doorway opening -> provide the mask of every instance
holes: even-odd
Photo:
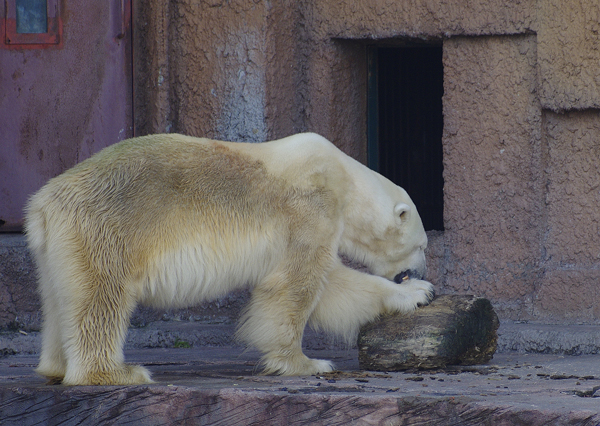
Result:
[[[373,46],[368,50],[368,166],[407,191],[419,211],[425,230],[444,230],[443,211],[443,153],[442,144],[443,122],[442,100],[443,92],[442,44],[395,47]]]

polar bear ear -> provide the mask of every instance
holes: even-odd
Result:
[[[410,206],[404,203],[398,203],[394,208],[395,217],[399,219],[403,222],[407,220],[410,212],[411,208]]]

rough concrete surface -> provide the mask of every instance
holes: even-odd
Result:
[[[501,319],[599,323],[600,313],[592,305],[599,270],[589,261],[598,257],[598,200],[595,141],[600,133],[599,34],[598,8],[596,2],[548,0],[473,1],[459,0],[372,1],[364,0],[274,2],[247,0],[194,2],[189,0],[134,2],[134,87],[135,133],[181,132],[193,135],[236,140],[264,141],[307,130],[319,132],[362,162],[367,161],[367,60],[370,47],[441,44],[444,54],[444,232],[429,245],[436,256],[429,269],[441,291],[477,294],[491,299]],[[54,156],[61,153],[53,173],[76,160],[73,149],[62,149],[73,134],[84,142],[86,156],[108,141],[82,124],[89,109],[76,108],[79,102],[63,102],[70,126],[46,125],[43,133],[28,132],[24,151],[30,159],[41,155],[38,144],[47,144]],[[0,325],[33,323],[37,320],[5,309]],[[44,99],[38,96],[30,109],[42,119],[49,116]],[[17,295],[9,281],[0,291],[0,305]],[[60,92],[65,82],[43,80],[47,86],[41,93]],[[73,74],[77,81],[90,80],[90,69],[102,69],[100,65]],[[13,52],[9,53],[35,59],[43,52]],[[572,236],[564,228],[577,230]]]
[[[502,313],[501,317],[516,320],[531,319],[533,296],[540,271],[540,233],[544,231],[539,225],[542,216],[543,192],[539,178],[541,163],[539,132],[541,114],[534,94],[537,75],[535,71],[535,36],[512,37],[457,38],[447,41],[444,51],[444,72],[447,77],[444,83],[444,210],[445,221],[444,242],[447,253],[444,266],[443,286],[451,293],[469,293],[488,296]],[[497,93],[511,91],[515,96],[512,102],[507,102]]]
[[[517,323],[506,321],[500,324],[497,352],[508,353],[513,352],[570,355],[600,354],[600,326],[580,324],[574,325],[561,325],[537,323]]]
[[[149,5],[135,6],[140,18],[135,23],[138,36],[135,47],[139,76],[135,105],[141,109],[136,120],[136,134],[171,132],[183,132],[189,135],[224,139],[234,141],[265,141],[267,137],[265,113],[265,96],[267,3],[238,1],[224,2],[216,0],[208,4],[188,1],[166,4],[155,2]]]
[[[539,56],[540,98],[542,106],[553,111],[578,110],[600,107],[600,82],[598,78],[598,64],[600,60],[600,49],[598,43],[600,31],[600,13],[597,3],[583,0],[573,0],[566,2],[559,0],[538,0],[538,52]]]
[[[600,112],[591,111],[577,111],[561,114],[546,111],[544,119],[544,130],[548,146],[547,191],[544,201],[548,212],[544,263],[548,270],[536,295],[538,312],[534,313],[538,317],[550,312],[554,317],[565,317],[569,319],[590,322],[600,317],[600,307],[597,301],[600,295],[598,291],[600,252],[599,238],[600,232],[600,213],[596,207],[600,204],[600,175],[597,168],[600,163]]]
[[[34,329],[39,330],[41,320],[39,299],[37,293],[37,278],[33,261],[27,249],[24,236],[17,234],[0,234],[0,330],[8,328],[18,328],[28,330]]]
[[[516,323],[509,321],[502,321],[498,330],[497,353],[518,353],[568,355],[589,355],[600,354],[600,325],[559,325],[532,323]],[[214,324],[197,321],[179,321],[170,320],[151,322],[142,327],[131,327],[126,338],[125,349],[174,348],[178,342],[187,343],[193,347],[213,347],[236,346],[237,342],[233,339],[236,324],[229,322]],[[37,354],[42,345],[39,331],[0,331],[0,353]],[[302,347],[312,350],[336,350],[347,349],[348,345],[326,334],[306,329]]]
[[[368,38],[417,37],[446,37],[464,35],[516,34],[530,31],[536,26],[535,17],[536,2],[532,0],[518,1],[513,0],[500,2],[486,0],[464,1],[448,0],[403,2],[391,1],[344,0],[340,1],[319,1],[309,2],[310,17],[315,21],[315,31],[319,31],[323,37]]]
[[[443,47],[444,85],[444,232],[430,240],[429,268],[440,293],[468,293],[490,298],[501,319],[556,322],[600,322],[600,313],[592,305],[599,270],[588,261],[598,255],[597,171],[589,164],[597,164],[598,154],[590,144],[599,135],[598,8],[594,2],[547,0],[476,1],[420,0],[408,2],[385,0],[270,2],[210,0],[206,5],[185,0],[171,4],[155,1],[135,5],[136,122],[136,134],[175,131],[201,136],[259,141],[278,138],[304,130],[319,132],[360,161],[367,162],[367,95],[368,53],[370,48],[435,43]],[[574,228],[577,235],[565,231]]]
[[[0,359],[0,422],[4,425],[144,424],[229,425],[233,424],[256,425],[373,425],[509,425],[516,424],[539,425],[597,425],[600,421],[600,406],[596,392],[600,385],[597,356],[567,357],[553,355],[499,354],[487,365],[425,372],[387,373],[357,371],[356,351],[312,351],[309,355],[332,359],[342,371],[313,376],[287,377],[257,375],[257,354],[236,348],[157,349],[128,351],[125,358],[130,362],[142,363],[152,371],[156,384],[139,386],[81,387],[48,386],[31,371],[37,360],[31,356],[13,356]]]

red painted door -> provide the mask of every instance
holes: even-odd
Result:
[[[133,120],[132,99],[131,6],[131,0],[90,1],[86,0],[0,0],[0,89],[0,231],[19,231],[23,222],[23,209],[29,196],[49,180],[108,145],[132,136]]]

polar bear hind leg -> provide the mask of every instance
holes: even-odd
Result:
[[[44,323],[42,329],[42,349],[38,366],[35,371],[48,379],[50,383],[57,384],[63,381],[66,370],[66,360],[63,350],[60,313],[61,309],[58,298],[49,291],[44,291],[50,287],[50,285],[41,286],[42,291]]]
[[[66,370],[66,361],[63,349],[63,338],[61,318],[62,312],[62,305],[55,284],[57,279],[59,283],[64,277],[60,274],[65,271],[61,268],[52,268],[53,262],[49,260],[46,245],[44,221],[41,214],[37,212],[30,214],[27,233],[30,248],[37,264],[37,270],[42,307],[43,320],[42,331],[42,348],[39,363],[36,369],[37,373],[48,378],[50,383],[62,383]]]
[[[93,274],[84,272],[73,273],[73,268],[69,268],[71,273],[65,273],[60,282],[69,286],[52,286],[51,280],[41,282],[44,322],[42,333],[42,350],[38,367],[36,371],[49,379],[50,383],[61,383],[67,385],[121,385],[151,383],[150,373],[143,367],[124,364],[123,346],[131,314],[135,306],[135,298],[125,291],[126,286],[114,280],[114,277],[106,277],[104,281]]]
[[[63,341],[67,366],[63,384],[68,385],[126,385],[146,383],[152,383],[149,372],[141,366],[126,365],[124,361],[123,346],[129,324],[129,320],[135,306],[135,298],[125,290],[126,286],[114,280],[114,277],[107,277],[105,282],[96,282],[89,280],[86,284],[90,285],[91,291],[73,295],[67,309],[74,309],[74,315],[69,315],[70,322],[64,324],[64,332]]]

